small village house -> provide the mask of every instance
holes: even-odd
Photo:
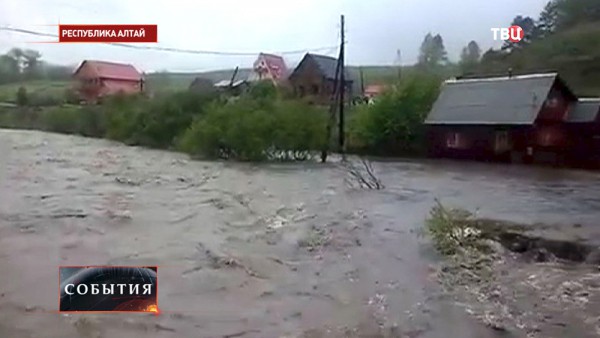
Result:
[[[90,60],[84,60],[72,75],[76,82],[75,89],[83,100],[90,102],[97,102],[104,97],[117,94],[132,94],[139,93],[144,91],[144,77],[135,67],[129,64]]]
[[[257,80],[261,81],[264,80],[272,81],[275,86],[283,84],[287,79],[288,74],[288,70],[286,64],[284,60],[281,56],[265,53],[260,53],[256,61],[254,62],[253,67],[254,72],[257,74]]]
[[[338,61],[336,58],[308,53],[304,57],[288,78],[295,94],[299,97],[307,97],[311,103],[326,105],[330,103],[334,93],[335,84]],[[346,99],[352,100],[352,81],[346,72],[345,74],[346,79],[345,83]]]
[[[577,105],[577,98],[562,79],[555,73],[489,78],[463,79],[446,81],[439,96],[425,122],[428,127],[429,153],[435,157],[449,157],[485,160],[502,160],[514,162],[529,162],[564,163],[571,146],[568,124],[570,110]]]

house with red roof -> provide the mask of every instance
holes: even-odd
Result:
[[[254,63],[253,68],[255,72],[258,76],[258,80],[271,80],[276,85],[280,84],[287,79],[288,74],[288,70],[284,60],[281,56],[270,54],[264,53],[260,53],[257,59]]]
[[[374,99],[374,98],[383,94],[387,88],[385,85],[379,84],[372,84],[367,86],[364,90],[363,96],[369,99]]]
[[[77,83],[75,86],[82,99],[89,102],[96,102],[104,97],[117,94],[131,94],[143,92],[144,88],[144,79],[142,74],[132,65],[119,63],[91,60],[84,60],[74,73],[73,77]]]

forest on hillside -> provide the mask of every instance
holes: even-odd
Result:
[[[524,39],[517,43],[505,42],[501,49],[491,49],[482,53],[476,41],[472,41],[463,49],[458,66],[459,74],[463,76],[504,74],[511,68],[515,74],[535,72],[558,71],[574,89],[577,94],[586,96],[600,96],[600,0],[551,0],[537,18],[516,16],[510,25],[518,25],[524,29]],[[442,63],[445,55],[440,49],[434,38],[431,42],[425,41],[423,50],[427,51],[433,47],[434,52],[433,59],[424,59],[420,64],[426,67]]]

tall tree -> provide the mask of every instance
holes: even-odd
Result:
[[[479,46],[476,41],[472,41],[465,47],[464,47],[461,53],[459,65],[461,70],[463,74],[471,73],[476,70],[480,60],[481,56],[481,50]]]
[[[22,51],[22,56],[23,72],[25,77],[29,79],[39,77],[41,72],[41,63],[40,58],[41,60],[41,55],[38,51],[32,50],[27,49]]]
[[[422,67],[427,69],[431,69],[444,64],[448,61],[447,54],[443,41],[443,38],[438,34],[434,36],[429,32],[425,37],[421,45],[418,64]]]
[[[6,83],[13,82],[18,80],[20,74],[19,72],[19,68],[18,64],[16,60],[7,55],[0,55],[0,83]]]
[[[537,25],[537,35],[540,37],[546,37],[554,32],[556,28],[559,16],[557,0],[551,0],[544,8],[540,15]]]
[[[511,52],[516,49],[522,48],[536,38],[537,32],[537,28],[535,20],[528,16],[524,17],[519,15],[512,20],[511,26],[519,26],[523,29],[524,33],[523,39],[518,42],[505,41],[501,49]]]

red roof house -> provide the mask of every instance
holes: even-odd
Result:
[[[87,101],[94,102],[103,97],[118,94],[130,94],[143,92],[144,77],[133,65],[102,61],[84,60],[74,73],[73,77],[77,82],[76,88],[82,98]]]
[[[376,97],[382,94],[387,88],[385,85],[375,84],[371,85],[368,85],[365,89],[363,95],[368,98],[371,99]]]
[[[281,57],[276,55],[264,53],[260,53],[257,59],[254,64],[253,69],[258,75],[259,80],[272,80],[275,84],[279,84],[287,78],[288,72],[284,59]]]

